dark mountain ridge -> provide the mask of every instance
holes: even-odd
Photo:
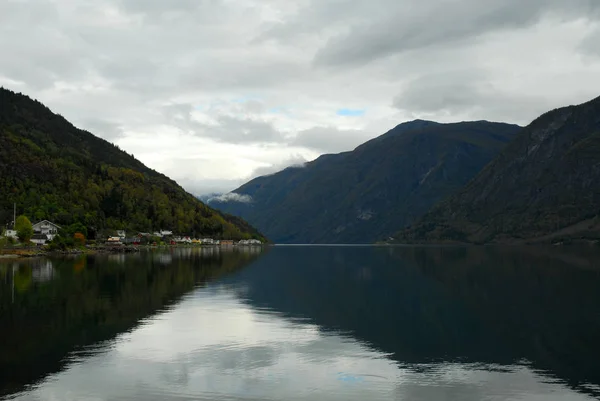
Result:
[[[504,242],[554,242],[573,239],[600,239],[600,222],[598,216],[600,197],[600,97],[583,104],[556,109],[542,115],[521,131],[514,141],[488,165],[466,186],[453,196],[437,205],[410,228],[398,234],[398,242],[454,242],[477,243]]]
[[[515,125],[483,121],[443,124],[430,121],[416,120],[399,125],[386,133],[359,146],[351,152],[324,155],[301,167],[291,167],[272,175],[257,178],[236,189],[234,193],[251,196],[252,202],[210,201],[211,206],[242,217],[257,227],[275,242],[288,243],[371,243],[392,234],[424,213],[436,202],[462,187],[502,149],[520,128]]]
[[[226,215],[203,204],[168,177],[149,168],[135,158],[108,142],[74,126],[39,102],[0,87],[0,226],[12,221],[13,202],[17,203],[19,214],[25,214],[32,220],[48,219],[59,224],[69,224],[80,222],[94,230],[104,228],[121,228],[144,231],[167,229],[182,233],[237,238],[263,238],[256,230],[238,217]]]

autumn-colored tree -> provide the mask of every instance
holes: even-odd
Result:
[[[26,216],[22,215],[17,218],[15,224],[15,229],[17,232],[17,236],[21,242],[29,242],[33,235],[33,231],[32,224]]]
[[[86,240],[85,235],[79,232],[76,232],[73,237],[76,244],[79,245],[85,245]]]

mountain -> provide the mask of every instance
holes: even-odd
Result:
[[[505,242],[557,242],[574,239],[600,239],[600,220],[598,216],[600,200],[600,97],[583,104],[557,109],[542,115],[521,131],[512,143],[487,166],[471,182],[455,195],[437,205],[410,228],[401,232],[397,240],[401,242],[455,242],[478,243]]]
[[[399,125],[385,134],[366,143],[349,152],[323,156],[301,167],[291,167],[272,175],[257,178],[245,184],[229,195],[214,198],[209,204],[222,210],[242,217],[265,233],[271,240],[281,243],[369,243],[386,238],[424,213],[435,203],[462,187],[499,153],[520,128],[514,125],[482,121],[446,124],[417,120]]]
[[[261,234],[241,219],[215,210],[202,203],[169,178],[151,169],[116,146],[83,130],[78,129],[61,116],[53,113],[41,103],[26,96],[0,88],[0,225],[12,220],[13,201],[17,203],[18,211],[33,220],[47,219],[63,225],[81,222],[93,231],[104,228],[122,228],[145,231],[168,229],[181,233],[233,238],[262,238]]]

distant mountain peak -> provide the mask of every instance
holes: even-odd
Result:
[[[422,119],[403,123],[384,134],[357,147],[354,151],[321,156],[301,169],[286,169],[267,177],[259,177],[243,185],[234,191],[239,196],[251,196],[252,203],[234,202],[215,202],[214,206],[229,213],[241,216],[263,231],[273,241],[287,243],[366,243],[385,238],[424,213],[437,201],[459,189],[478,173],[483,166],[499,153],[520,128],[516,126],[494,123],[468,123],[442,124]]]
[[[473,243],[510,242],[561,242],[573,239],[600,240],[600,221],[597,206],[600,200],[600,97],[582,104],[555,109],[543,114],[522,130],[506,148],[462,190],[435,206],[409,229],[402,231],[397,237],[398,242],[434,243],[447,241]]]

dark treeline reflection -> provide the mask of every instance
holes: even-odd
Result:
[[[241,268],[255,259],[262,252],[260,248],[245,248],[226,250],[215,248],[176,248],[171,250],[142,252],[134,255],[115,254],[55,259],[38,259],[11,261],[0,261],[0,396],[20,390],[24,385],[31,384],[48,374],[60,370],[68,360],[69,353],[78,349],[80,356],[84,356],[88,346],[114,338],[117,334],[131,330],[143,319],[177,301],[183,295],[202,283]]]
[[[227,280],[243,282],[241,297],[252,306],[271,309],[291,318],[308,318],[323,329],[343,332],[384,352],[403,366],[449,361],[506,365],[527,363],[545,375],[559,378],[575,389],[595,393],[593,385],[600,385],[600,251],[595,249],[497,248],[474,247],[470,248],[276,247],[263,258]]]

